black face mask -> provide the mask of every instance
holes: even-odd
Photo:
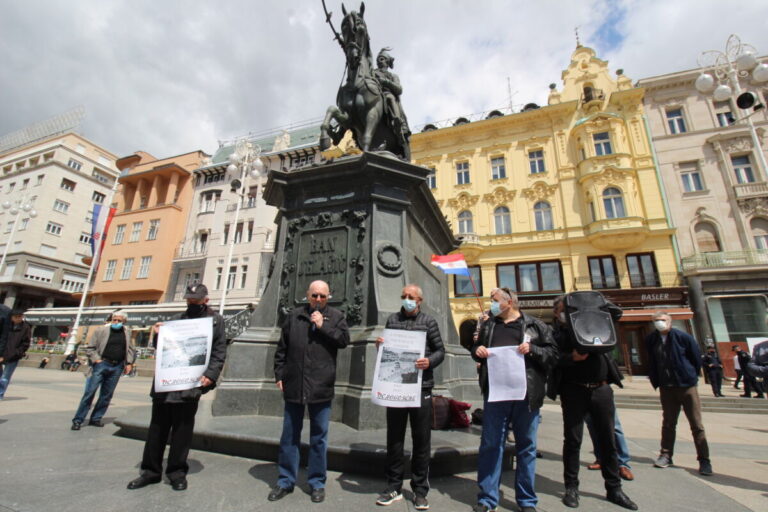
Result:
[[[202,314],[205,308],[205,304],[187,304],[186,315],[193,318],[198,317]]]

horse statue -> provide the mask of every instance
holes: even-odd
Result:
[[[374,69],[371,53],[369,35],[364,17],[365,5],[361,3],[360,10],[348,12],[342,3],[343,19],[341,25],[341,35],[334,28],[323,0],[327,20],[346,57],[346,80],[339,88],[335,105],[328,108],[321,128],[320,149],[325,150],[341,141],[346,130],[350,130],[357,145],[364,151],[388,151],[405,160],[410,160],[409,131],[406,118],[399,104],[399,96],[402,91],[397,76],[385,68],[392,67],[394,60],[384,49],[377,58],[378,70]]]

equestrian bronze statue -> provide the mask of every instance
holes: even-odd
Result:
[[[400,100],[402,89],[398,76],[392,70],[395,59],[389,54],[390,48],[383,48],[376,57],[376,69],[373,65],[369,36],[364,17],[365,6],[362,2],[359,12],[353,11],[348,13],[342,3],[343,18],[340,35],[335,29],[323,0],[326,18],[346,57],[346,80],[339,88],[335,105],[328,108],[321,127],[320,148],[324,150],[341,141],[346,130],[350,130],[358,147],[364,151],[389,151],[405,161],[410,160],[410,131]]]

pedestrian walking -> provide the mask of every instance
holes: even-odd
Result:
[[[20,359],[24,358],[31,343],[31,325],[24,320],[24,311],[20,309],[15,309],[10,312],[10,323],[7,327],[7,336],[5,336],[4,345],[0,345],[0,361],[2,368],[0,379],[0,401],[4,398],[6,391]]]

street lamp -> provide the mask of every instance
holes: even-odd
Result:
[[[12,244],[15,233],[17,229],[18,223],[23,213],[29,214],[29,218],[33,218],[37,216],[37,212],[33,209],[33,205],[29,202],[26,202],[26,198],[22,198],[17,205],[7,200],[3,202],[1,206],[4,210],[9,211],[11,215],[16,215],[10,231],[9,236],[0,261],[0,277],[4,271],[4,266],[8,252]]]
[[[712,68],[708,71],[702,72],[695,82],[696,89],[703,94],[712,94],[715,101],[725,101],[736,97],[737,110],[746,110],[750,108],[757,110],[765,106],[758,103],[758,97],[753,93],[743,91],[739,79],[746,79],[751,76],[754,81],[760,83],[768,81],[768,63],[759,63],[756,57],[756,49],[751,45],[742,42],[738,36],[733,34],[727,40],[725,53],[714,49],[700,53],[698,61],[700,68]],[[768,178],[768,166],[750,113],[743,114],[737,112],[735,122],[746,121],[749,129],[755,151],[763,171],[764,179]]]
[[[260,157],[262,151],[260,146],[244,139],[237,140],[234,151],[229,158],[230,163],[227,167],[227,173],[234,177],[230,183],[232,192],[237,194],[237,200],[233,225],[236,231],[241,207],[248,188],[248,178],[258,179],[266,167]],[[236,232],[232,232],[226,263],[224,270],[225,277],[220,304],[219,313],[223,315],[229,282],[229,271],[233,255],[236,236]]]

